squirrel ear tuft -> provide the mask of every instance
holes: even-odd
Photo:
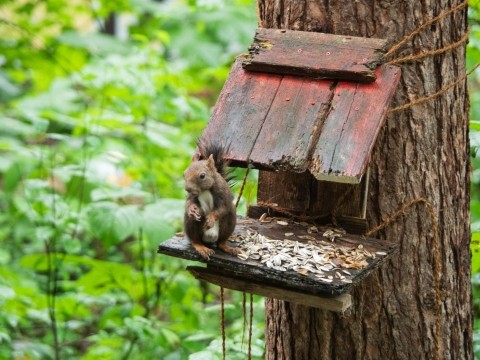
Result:
[[[217,168],[215,166],[215,162],[213,156],[213,154],[212,154],[208,157],[207,162],[208,160],[208,165],[213,169]]]
[[[196,151],[192,158],[192,161],[199,161],[201,159],[201,155],[200,152]]]

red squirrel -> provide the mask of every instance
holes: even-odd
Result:
[[[216,144],[207,144],[198,142],[198,152],[194,155],[191,165],[184,171],[185,189],[188,193],[185,206],[184,223],[185,232],[195,250],[206,260],[216,251],[205,244],[216,245],[223,251],[233,255],[239,254],[239,250],[227,244],[227,240],[234,230],[236,223],[236,209],[233,203],[233,195],[229,183],[230,178],[226,168],[228,164],[224,157],[226,150],[223,146]]]

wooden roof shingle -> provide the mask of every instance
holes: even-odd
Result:
[[[375,80],[369,83],[349,80],[327,79],[332,73],[334,65],[352,78],[351,73],[359,71],[358,64],[354,64],[338,55],[336,65],[329,62],[330,69],[326,72],[318,70],[326,66],[325,60],[319,57],[316,63],[310,57],[308,61],[309,71],[298,71],[307,67],[302,57],[308,49],[313,54],[318,47],[324,53],[328,48],[328,39],[333,36],[334,48],[338,50],[338,43],[343,44],[337,35],[275,30],[271,41],[265,45],[268,32],[263,28],[261,41],[267,50],[262,53],[237,58],[217,102],[210,120],[202,136],[204,140],[219,140],[230,147],[228,156],[234,167],[251,165],[257,168],[271,170],[284,170],[298,172],[310,171],[317,179],[358,184],[367,168],[369,158],[379,132],[385,121],[386,114],[400,77],[400,69],[394,66],[384,65],[376,67],[368,78]],[[379,48],[384,43],[377,39],[371,39],[377,46],[370,46],[370,55],[366,54],[363,45],[355,56],[352,48],[344,49],[345,56],[363,57],[369,65],[380,62]],[[247,70],[259,54],[263,56],[260,60],[268,64],[269,73]],[[301,43],[302,53],[291,51],[291,58],[286,60],[282,54],[288,51],[287,43],[294,50]],[[332,49],[328,57],[330,61],[338,51]],[[312,73],[311,68],[317,69],[313,73],[314,78],[304,76]],[[277,39],[283,35],[288,39],[282,42]],[[308,34],[308,44],[301,33]],[[283,75],[286,68],[286,64],[293,64]],[[349,45],[356,42],[349,36]],[[322,46],[315,43],[315,35]],[[362,39],[361,44],[368,43],[367,39]],[[283,61],[281,66],[274,65]],[[272,68],[278,73],[271,73]]]

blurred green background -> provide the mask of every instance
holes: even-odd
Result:
[[[184,196],[182,175],[194,151],[195,141],[205,126],[234,56],[246,51],[257,25],[255,3],[250,0],[180,0],[160,1],[144,0],[98,1],[78,0],[0,0],[0,187],[0,359],[221,359],[221,342],[219,289],[196,281],[185,269],[187,262],[155,254],[157,245],[181,229]],[[480,354],[480,160],[476,155],[480,146],[480,75],[470,76],[472,180],[473,277],[475,309],[475,350]],[[228,359],[246,359],[248,328],[244,323],[241,293],[225,291]],[[471,34],[468,50],[468,68],[480,61],[480,7],[472,2],[469,14]],[[263,359],[264,343],[263,298],[254,297],[254,315],[252,353],[254,359]],[[240,206],[240,214],[255,198],[255,176],[251,173]],[[242,179],[245,170],[236,170],[236,177]]]

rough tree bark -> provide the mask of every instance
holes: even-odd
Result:
[[[440,97],[404,111],[392,113],[388,116],[384,132],[379,137],[372,160],[367,218],[371,226],[378,224],[401,204],[418,196],[424,196],[432,202],[439,222],[441,258],[441,359],[472,359],[472,331],[470,267],[468,106],[466,83],[461,83]],[[271,299],[266,299],[266,359],[432,359],[435,351],[435,303],[432,244],[433,232],[427,211],[418,205],[377,236],[401,242],[399,253],[385,266],[353,291],[353,310],[347,314],[341,315]],[[356,0],[259,0],[259,22],[262,27],[324,32],[346,35],[385,38],[393,45],[430,18],[460,2],[453,0],[426,1]],[[465,45],[453,51],[420,61],[401,65],[403,73],[393,107],[433,93],[465,74]],[[292,208],[314,208],[321,191],[312,178],[305,175],[276,174],[260,173],[259,200],[270,201]],[[466,30],[466,10],[462,9],[424,30],[395,55],[404,55],[443,47],[461,38]]]

